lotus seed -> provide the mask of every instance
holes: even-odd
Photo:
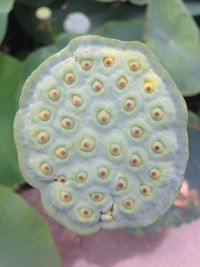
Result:
[[[97,114],[97,119],[100,124],[105,125],[109,123],[111,118],[111,115],[105,110],[104,109],[100,110]]]
[[[155,169],[151,169],[149,173],[150,178],[154,180],[156,180],[160,177],[161,173],[161,171],[157,168],[153,168]]]
[[[144,85],[144,91],[149,94],[153,92],[154,90],[154,83],[150,82],[145,82]]]
[[[117,85],[117,87],[120,89],[124,89],[125,88],[127,84],[127,80],[123,77],[122,77],[118,80]]]
[[[164,152],[164,146],[162,142],[158,141],[157,141],[152,144],[152,148],[153,152],[159,154],[163,152]]]
[[[110,57],[105,57],[107,58],[104,58],[103,62],[105,67],[111,67],[114,63],[114,58]]]
[[[59,175],[61,176],[57,177],[56,181],[60,183],[65,183],[66,181],[66,177],[63,175]]]
[[[84,182],[87,178],[88,177],[87,172],[83,171],[79,171],[76,175],[75,180],[76,178],[76,182],[81,184],[84,183]]]
[[[40,166],[40,170],[45,174],[48,175],[52,174],[53,170],[52,166],[47,162],[43,162]]]
[[[82,140],[80,144],[80,149],[85,152],[89,152],[95,149],[96,145],[96,142],[94,138],[86,138]]]
[[[107,178],[109,174],[109,169],[107,167],[101,166],[103,167],[99,167],[98,172],[98,176],[103,179]]]
[[[156,121],[158,121],[162,120],[163,116],[164,118],[164,113],[162,109],[158,107],[153,109],[152,110],[151,114],[152,118]]]
[[[117,184],[116,189],[118,191],[123,190],[127,188],[127,184],[126,180],[120,178]]]
[[[79,211],[80,215],[82,218],[86,218],[86,219],[91,217],[93,213],[90,209],[86,208],[81,208]]]
[[[124,109],[127,111],[132,111],[133,110],[135,106],[135,102],[134,99],[128,98],[130,99],[126,99],[123,104]]]
[[[74,95],[72,98],[72,104],[77,107],[79,107],[83,104],[83,100],[81,96],[78,95]]]
[[[39,114],[38,116],[40,120],[44,121],[48,121],[50,117],[51,114],[50,111],[46,110],[42,110]]]
[[[70,117],[66,117],[62,119],[61,122],[62,126],[66,129],[70,130],[74,127],[74,123],[73,119],[69,118]]]
[[[133,126],[130,131],[131,131],[131,135],[136,138],[139,138],[143,136],[144,132],[144,131],[141,127],[135,126]]]
[[[68,156],[68,152],[66,148],[64,146],[60,146],[62,147],[58,147],[55,151],[55,154],[58,158],[63,159],[67,157]]]
[[[146,185],[142,185],[140,188],[140,190],[141,194],[145,196],[149,196],[151,193],[151,188]]]
[[[90,60],[84,60],[81,62],[81,66],[83,70],[87,71],[91,69],[92,67],[92,61]]]
[[[44,131],[40,131],[37,135],[37,137],[36,138],[38,143],[40,144],[44,144],[48,142],[50,138],[48,133]]]
[[[67,72],[64,79],[67,84],[71,84],[74,83],[75,79],[75,77],[73,73],[72,72],[68,72],[68,74]]]
[[[91,87],[94,92],[98,92],[101,91],[102,87],[102,83],[99,81],[97,80],[93,82],[92,87]]]
[[[134,205],[134,200],[132,199],[127,199],[123,201],[123,204],[122,204],[125,209],[132,209]]]
[[[135,72],[139,70],[140,68],[140,63],[138,61],[134,60],[133,60],[129,62],[129,66],[130,70],[134,71]]]
[[[72,199],[72,197],[70,193],[66,191],[62,190],[61,189],[60,195],[60,199],[65,202],[70,202]]]
[[[96,192],[97,193],[92,193],[90,196],[93,201],[98,202],[99,202],[104,199],[104,194]]]
[[[142,159],[138,154],[134,154],[131,156],[130,163],[132,167],[137,167],[141,165],[142,163]]]
[[[49,98],[53,101],[58,101],[60,97],[60,92],[56,89],[51,89],[53,90],[49,91]]]

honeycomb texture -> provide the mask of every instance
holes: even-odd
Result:
[[[121,227],[141,227],[151,224],[161,216],[172,204],[178,193],[184,173],[188,157],[188,149],[186,128],[187,120],[187,112],[185,103],[174,83],[153,54],[144,44],[137,42],[127,42],[95,36],[82,36],[74,39],[62,50],[49,58],[35,70],[26,82],[21,94],[19,109],[16,115],[14,128],[19,161],[22,172],[29,183],[40,190],[43,204],[49,214],[72,231],[84,235],[94,233],[100,229],[111,229]]]

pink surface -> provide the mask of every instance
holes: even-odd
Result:
[[[45,219],[49,225],[56,244],[58,246],[62,261],[62,267],[148,267],[200,267],[200,220],[194,222],[188,225],[184,225],[178,228],[162,231],[158,233],[154,233],[147,236],[141,237],[132,235],[122,230],[106,231],[101,231],[94,235],[85,237],[77,237],[70,233],[63,227],[45,214],[40,204],[38,191],[34,189],[23,192],[23,196]]]

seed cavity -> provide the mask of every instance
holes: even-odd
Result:
[[[118,181],[117,186],[116,184],[116,189],[117,191],[124,190],[127,188],[127,181],[124,179],[120,178]]]
[[[105,57],[103,60],[104,66],[107,67],[111,67],[114,63],[114,58],[112,57]]]
[[[121,77],[117,82],[117,87],[120,89],[124,89],[125,88],[127,84],[127,80],[123,77]]]
[[[51,112],[47,110],[43,110],[39,112],[38,116],[40,120],[44,121],[48,121],[50,117],[51,113]]]
[[[152,147],[152,151],[157,154],[160,154],[164,152],[164,145],[161,141],[157,141],[153,143],[151,149]]]
[[[133,154],[130,159],[130,163],[132,167],[137,167],[141,165],[142,163],[142,159],[139,154]]]
[[[81,66],[83,70],[87,71],[91,69],[93,64],[91,60],[84,60],[81,62]]]
[[[98,168],[98,176],[103,179],[106,179],[108,176],[110,172],[108,168],[104,166],[102,166]]]
[[[149,186],[145,185],[141,185],[140,190],[141,194],[145,196],[149,196],[150,195],[152,190],[151,189]]]
[[[70,130],[74,128],[74,123],[73,119],[68,117],[64,117],[61,121],[61,124],[65,129]]]
[[[53,101],[58,101],[60,97],[60,93],[57,89],[53,89],[49,91],[49,98]]]
[[[90,197],[93,201],[98,202],[102,201],[104,198],[104,194],[103,193],[95,192],[96,193],[92,193],[91,192]]]
[[[163,116],[164,118],[164,113],[162,109],[158,107],[154,108],[153,108],[151,112],[151,118],[152,116],[153,120],[158,121],[162,120]]]
[[[48,142],[50,138],[49,134],[45,131],[41,131],[37,134],[36,139],[39,144],[44,144]]]
[[[56,180],[58,183],[65,183],[66,181],[66,176],[65,175],[61,175],[57,177]]]
[[[136,60],[131,60],[128,65],[129,65],[130,70],[131,70],[135,72],[139,70],[141,66],[140,67],[140,62]]]
[[[111,144],[110,147],[110,153],[114,156],[119,156],[122,152],[122,146],[120,144],[114,143],[115,144]]]
[[[58,158],[63,159],[67,157],[68,155],[68,150],[65,148],[67,147],[62,146],[58,147],[55,151],[55,154]]]
[[[149,94],[153,93],[155,89],[155,86],[153,82],[145,82],[144,85],[144,91]]]
[[[81,217],[86,219],[91,217],[93,215],[93,211],[91,209],[87,208],[80,208],[79,211]]]
[[[41,162],[40,169],[43,173],[43,174],[50,175],[52,174],[53,170],[52,166],[47,162],[43,162],[42,164]]]
[[[87,179],[88,175],[86,171],[80,171],[76,174],[75,178],[76,182],[80,184],[85,183],[83,182]]]
[[[95,92],[100,92],[102,89],[102,84],[99,80],[95,80],[92,84],[91,89]]]
[[[72,104],[77,107],[80,107],[83,103],[83,98],[81,96],[77,95],[73,95],[72,98]]]
[[[96,145],[96,142],[94,138],[90,137],[88,138],[83,139],[80,143],[80,150],[84,151],[85,152],[89,152],[95,149]]]
[[[74,83],[75,79],[75,75],[71,72],[67,72],[69,73],[66,73],[64,79],[67,84],[71,84]]]
[[[160,169],[156,168],[154,168],[150,170],[149,172],[149,176],[152,180],[156,180],[161,176],[161,172]]]
[[[109,112],[108,112],[104,109],[100,110],[97,114],[97,120],[101,125],[105,125],[109,123],[111,119],[111,116]]]
[[[127,111],[133,111],[135,107],[135,100],[131,98],[129,98],[125,100],[123,104],[123,108]]]
[[[124,200],[122,204],[125,209],[129,209],[128,210],[133,208],[135,203],[135,201],[134,200],[130,198],[131,199],[128,199]]]
[[[134,127],[131,127],[130,132],[132,137],[137,138],[139,138],[143,136],[144,132],[144,130],[140,127],[136,126],[132,126]]]
[[[72,195],[68,192],[64,190],[61,190],[60,193],[60,199],[65,202],[70,202],[72,199]]]

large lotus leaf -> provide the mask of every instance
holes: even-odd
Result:
[[[199,31],[188,10],[180,0],[151,0],[147,8],[147,16],[145,22],[145,33],[144,37],[147,43],[154,51],[158,56],[161,62],[171,74],[183,95],[193,95],[200,92],[200,85],[199,81],[200,73],[200,52]]]
[[[198,0],[196,1],[191,0],[186,2],[185,3],[188,9],[193,16],[197,16],[200,15],[200,4]]]
[[[129,1],[133,4],[140,5],[146,5],[147,4],[149,0],[95,0],[97,1],[107,3],[111,2],[115,2],[119,1],[124,2]]]
[[[53,1],[56,1],[54,0],[16,0],[17,4],[18,3],[34,6],[42,6],[51,4]]]
[[[14,0],[0,0],[0,43],[1,43],[4,37],[6,31],[7,23],[7,18],[8,14],[11,10],[13,6],[14,2]]]
[[[5,267],[59,267],[60,265],[58,253],[55,247],[48,228],[47,226],[31,207],[20,197],[5,187],[0,185],[0,237],[0,266]]]
[[[1,127],[0,134],[0,183],[11,186],[17,183],[21,183],[23,180],[21,173],[19,171],[18,167],[16,151],[13,138],[13,121],[17,106],[17,100],[19,92],[19,83],[22,76],[23,64],[15,59],[5,54],[0,53],[0,123]]]
[[[189,159],[186,170],[185,178],[189,186],[189,191],[183,200],[183,207],[172,206],[169,211],[164,214],[160,219],[151,225],[147,227],[138,229],[129,228],[128,231],[135,233],[143,234],[159,230],[165,228],[176,227],[184,223],[188,223],[200,217],[200,166],[199,162],[200,154],[200,129],[198,130],[188,127],[189,143]],[[187,203],[187,206],[184,204]]]
[[[187,119],[187,112],[184,100],[170,77],[158,62],[156,57],[144,44],[137,42],[128,42],[91,35],[75,38],[62,50],[50,57],[35,70],[27,80],[23,88],[20,100],[20,107],[15,118],[15,139],[18,150],[19,162],[22,170],[28,182],[40,190],[44,206],[49,214],[71,230],[83,234],[91,234],[101,229],[116,228],[133,225],[139,227],[150,224],[154,221],[170,207],[177,195],[183,176],[188,156],[186,127]]]
[[[141,19],[129,19],[131,20],[121,21],[112,21],[108,22],[97,28],[91,33],[99,35],[106,37],[107,37],[124,40],[128,41],[129,40],[142,40],[143,28],[144,21]]]

